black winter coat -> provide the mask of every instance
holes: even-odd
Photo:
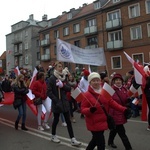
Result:
[[[63,84],[65,85],[61,88],[58,88],[58,86],[56,86],[56,82],[57,78],[53,75],[52,74],[48,81],[47,86],[48,87],[47,90],[47,95],[52,101],[52,112],[57,113],[61,113],[70,111],[69,110],[69,101],[68,101],[66,96],[66,92],[70,92],[71,91],[71,87],[67,85]],[[60,91],[60,100],[59,97],[59,89]]]

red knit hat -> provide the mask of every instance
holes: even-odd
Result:
[[[114,75],[112,79],[112,81],[113,81],[118,78],[122,80],[123,81],[122,75],[117,73],[115,74]]]
[[[87,76],[91,73],[87,70],[82,71],[84,72],[84,76]]]

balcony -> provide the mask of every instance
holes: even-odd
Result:
[[[17,37],[19,38],[12,39],[12,44],[17,44],[22,43],[22,38],[20,37],[21,38]]]
[[[122,27],[122,24],[121,19],[114,19],[116,20],[111,20],[106,22],[106,30],[109,30],[118,29]]]
[[[92,26],[84,28],[84,34],[88,35],[86,34],[92,34],[97,33],[97,26]]]
[[[41,40],[41,46],[48,46],[50,44],[50,40],[48,39],[43,39],[45,40]]]
[[[123,41],[121,40],[115,40],[117,41],[113,41],[107,42],[107,49],[110,51],[115,50],[119,50],[123,48]]]
[[[50,54],[43,54],[45,55],[41,55],[41,61],[49,61],[50,59]]]
[[[85,47],[85,49],[91,49],[98,48],[98,45],[96,44],[94,45],[90,45]]]

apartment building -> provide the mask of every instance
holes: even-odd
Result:
[[[85,4],[77,9],[72,8],[69,12],[64,11],[61,15],[48,21],[48,27],[40,31],[39,34],[41,45],[40,49],[41,55],[41,63],[46,70],[50,64],[56,60],[56,37],[67,42],[75,45],[82,48],[90,49],[99,47],[103,47],[105,52],[106,59],[107,65],[98,67],[92,65],[91,67],[93,71],[102,71],[107,70],[110,76],[114,72],[120,73],[123,75],[128,71],[132,69],[132,65],[128,61],[123,53],[124,51],[132,57],[135,61],[139,61],[142,65],[146,62],[150,62],[150,12],[150,0],[97,0],[90,4],[89,5]],[[64,63],[69,67],[71,71],[77,66],[81,68],[88,67],[85,65],[68,63]]]
[[[21,21],[12,25],[11,28],[11,33],[7,34],[6,37],[6,54],[7,52],[6,58],[6,62],[7,74],[17,66],[25,68],[32,71],[36,65],[38,65],[40,62],[40,51],[39,36],[38,31],[47,26],[47,15],[45,15],[42,17],[42,21],[38,21],[34,19],[34,15],[33,14],[29,15],[29,19],[26,21]]]

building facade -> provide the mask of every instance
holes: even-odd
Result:
[[[50,41],[45,45],[41,45],[40,49],[41,55],[45,59],[41,59],[41,63],[44,68],[47,69],[49,65],[53,63],[56,59],[56,39],[58,38],[76,46],[83,48],[90,48],[92,51],[92,48],[103,47],[105,52],[106,59],[107,65],[98,67],[92,65],[92,70],[100,72],[106,70],[108,71],[109,75],[115,72],[121,73],[123,76],[127,72],[132,69],[132,65],[128,61],[123,52],[125,51],[128,54],[136,61],[144,65],[144,62],[149,62],[150,60],[150,0],[97,0],[90,4],[89,5],[85,4],[77,9],[72,8],[69,12],[64,12],[59,16],[53,19],[49,20],[48,27],[40,31],[39,34],[41,44],[43,40]],[[72,71],[76,66],[83,67],[88,67],[81,64],[77,64],[65,63]]]
[[[47,26],[47,15],[44,15],[42,19],[42,21],[39,21],[35,20],[33,14],[32,14],[28,17],[30,18],[26,21],[21,21],[11,26],[11,33],[7,35],[6,36],[6,47],[7,53],[6,58],[7,74],[17,66],[21,68],[25,68],[29,70],[33,70],[35,66],[39,64],[40,62],[40,51],[39,36],[38,31]]]

